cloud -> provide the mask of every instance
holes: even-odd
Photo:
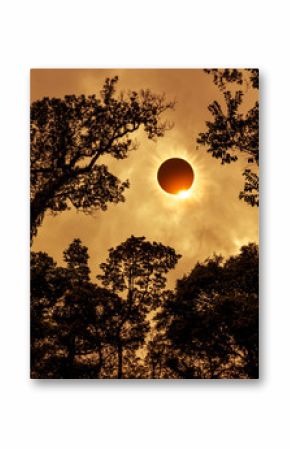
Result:
[[[99,264],[106,258],[108,249],[117,245],[133,234],[137,236],[145,235],[147,239],[159,241],[173,247],[183,256],[175,270],[169,274],[169,287],[174,286],[175,280],[192,269],[197,260],[203,260],[214,253],[220,253],[225,256],[237,252],[241,244],[258,240],[258,211],[237,199],[243,184],[241,174],[243,167],[242,161],[223,167],[203,149],[196,150],[196,138],[198,133],[204,129],[205,123],[210,117],[207,107],[210,102],[220,97],[210,78],[200,70],[61,70],[49,71],[41,70],[34,73],[32,79],[32,100],[46,96],[62,96],[69,93],[78,93],[91,94],[100,89],[106,76],[118,74],[120,78],[119,86],[122,90],[148,88],[157,93],[165,92],[168,98],[175,98],[177,102],[176,110],[167,114],[166,118],[175,122],[174,128],[156,142],[149,141],[142,130],[138,134],[139,148],[123,161],[117,161],[108,157],[104,159],[112,173],[123,179],[129,178],[131,187],[126,194],[126,202],[116,205],[110,205],[107,212],[97,212],[90,216],[74,211],[64,212],[56,217],[46,216],[32,249],[46,251],[60,263],[62,262],[62,253],[74,237],[79,237],[89,248],[91,270],[95,276]],[[192,163],[196,176],[193,193],[188,199],[178,200],[165,194],[158,186],[156,176],[158,168],[164,159],[174,157],[183,157]],[[248,97],[247,101],[249,105],[254,99]]]

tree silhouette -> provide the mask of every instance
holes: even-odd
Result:
[[[95,286],[89,281],[88,252],[87,247],[83,246],[79,239],[75,239],[64,252],[64,259],[67,264],[66,273],[66,290],[63,295],[53,308],[53,318],[57,326],[57,333],[59,342],[62,346],[66,353],[65,364],[63,375],[66,378],[72,378],[76,377],[75,371],[76,367],[76,356],[82,353],[82,347],[90,337],[91,327],[96,324],[96,295]]]
[[[31,293],[30,314],[31,318],[30,322],[31,330],[31,377],[57,377],[59,373],[59,360],[56,353],[58,337],[56,333],[52,318],[52,311],[54,306],[64,293],[66,289],[66,278],[64,269],[56,265],[55,261],[44,252],[35,253],[31,252]]]
[[[170,362],[177,357],[177,351],[166,336],[161,333],[156,332],[153,337],[148,341],[147,348],[147,353],[145,358],[144,363],[146,370],[147,377],[151,379],[160,379],[177,378],[179,377],[176,369],[171,369]]]
[[[150,243],[143,237],[131,237],[110,252],[107,262],[100,265],[104,274],[97,277],[102,280],[104,287],[100,287],[90,281],[88,262],[88,249],[76,238],[64,252],[65,267],[57,267],[56,263],[46,253],[32,253],[31,304],[31,369],[32,377],[57,378],[110,378],[114,377],[143,378],[148,376],[142,357],[138,353],[150,331],[149,316],[162,302],[163,292],[166,280],[166,273],[175,266],[179,258],[173,249],[156,242]]]
[[[161,114],[174,106],[174,102],[167,102],[164,96],[156,95],[147,90],[139,92],[131,91],[126,96],[122,93],[116,98],[115,89],[118,77],[106,80],[99,98],[94,95],[68,95],[61,99],[46,97],[31,104],[31,228],[32,236],[36,235],[38,226],[42,223],[45,211],[49,210],[54,213],[66,210],[73,206],[80,210],[87,211],[93,208],[105,210],[108,202],[116,203],[124,200],[124,191],[129,185],[129,180],[122,182],[110,172],[105,164],[98,164],[99,157],[108,154],[117,159],[123,159],[128,156],[128,152],[136,147],[130,136],[142,126],[150,139],[162,136],[169,127],[168,123],[159,121]]]
[[[80,239],[76,238],[69,246],[64,252],[64,260],[67,265],[67,271],[69,274],[72,282],[78,284],[88,283],[90,278],[89,279],[90,270],[88,266],[88,258],[89,260],[88,251],[88,247],[83,246]]]
[[[121,379],[124,375],[124,368],[128,369],[124,360],[130,350],[137,350],[144,344],[146,335],[150,329],[148,314],[156,309],[161,303],[162,294],[166,281],[166,274],[169,270],[174,268],[180,256],[171,248],[160,243],[146,241],[144,237],[131,236],[123,243],[109,250],[109,256],[106,262],[100,265],[103,273],[96,277],[102,281],[103,285],[119,295],[119,309],[114,322],[115,335],[112,341],[115,345],[117,354],[117,377]]]
[[[176,294],[169,297],[156,317],[158,329],[162,338],[168,339],[167,348],[171,348],[165,355],[167,366],[174,371],[178,377],[187,378],[258,378],[258,247],[254,244],[242,247],[239,255],[230,257],[225,263],[222,258],[216,256],[202,264],[198,263],[190,274],[177,282]]]
[[[243,175],[245,179],[244,189],[240,193],[239,198],[252,206],[259,206],[259,178],[257,172],[259,161],[259,104],[256,100],[254,106],[245,113],[240,113],[239,108],[242,104],[244,92],[239,87],[246,85],[246,89],[258,89],[259,85],[259,73],[258,69],[246,69],[245,72],[248,73],[248,80],[244,73],[236,69],[211,69],[204,72],[213,75],[213,80],[223,95],[225,103],[225,110],[217,100],[211,103],[208,108],[213,117],[213,121],[206,121],[207,131],[200,133],[197,142],[202,145],[207,147],[207,150],[213,157],[221,160],[221,164],[228,164],[237,161],[239,157],[243,154],[247,156],[247,162],[251,167],[245,168]],[[239,89],[234,94],[229,87],[231,83],[237,83]]]
[[[102,273],[98,276],[104,287],[100,287],[90,281],[88,263],[88,249],[76,238],[64,252],[65,267],[58,267],[51,257],[42,252],[32,253],[31,270],[31,376],[38,378],[258,378],[258,246],[252,243],[241,248],[240,253],[225,260],[220,256],[215,256],[202,263],[197,263],[191,273],[178,281],[175,291],[165,290],[166,274],[174,268],[180,256],[171,248],[160,243],[146,241],[144,237],[132,236],[115,248],[110,249],[107,261],[101,265]]]
[[[75,239],[64,252],[64,257],[67,267],[57,267],[53,259],[44,253],[32,253],[31,274],[31,369],[32,377],[74,378],[81,377],[97,377],[102,366],[101,345],[102,329],[99,323],[103,321],[98,306],[104,302],[104,296],[109,299],[110,293],[99,288],[90,282],[88,263],[88,249],[82,245],[80,239]],[[94,351],[94,369],[92,370],[88,363],[78,363],[77,359]]]

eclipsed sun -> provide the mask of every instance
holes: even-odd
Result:
[[[157,179],[160,186],[164,191],[168,193],[176,196],[182,199],[188,197],[190,193],[190,190],[193,184],[195,175],[192,166],[186,160],[179,158],[170,158],[163,162],[160,166],[157,173]]]

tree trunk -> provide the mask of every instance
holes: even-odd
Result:
[[[122,343],[118,343],[117,349],[118,353],[118,379],[121,379],[123,374],[123,348]]]
[[[246,369],[248,375],[250,379],[258,379],[259,377],[259,367],[258,362],[257,351],[253,351],[249,350],[248,353]]]
[[[74,370],[75,350],[75,336],[74,334],[69,336],[68,347],[67,345],[68,353],[66,367],[65,378],[69,379],[73,379],[74,377]]]
[[[96,376],[96,378],[100,378],[100,373],[103,366],[103,360],[102,347],[101,343],[100,343],[97,349],[97,353],[99,354],[99,360],[95,370]]]
[[[152,361],[152,366],[151,375],[151,379],[155,379],[156,371],[156,365],[154,361]]]
[[[37,192],[34,198],[31,202],[30,209],[31,236],[31,240],[36,235],[37,229],[40,225],[42,221],[44,214],[48,207],[49,202],[53,199],[56,193],[64,184],[70,180],[68,173],[65,173],[57,179],[46,185],[41,191]]]

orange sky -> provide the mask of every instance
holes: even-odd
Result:
[[[175,270],[168,274],[168,287],[173,287],[176,279],[190,271],[198,260],[203,260],[214,253],[221,253],[226,256],[237,252],[240,246],[249,242],[258,240],[258,209],[249,206],[237,198],[243,184],[242,172],[245,165],[245,159],[226,166],[221,166],[218,160],[212,158],[203,147],[196,151],[196,140],[198,133],[205,130],[205,121],[211,117],[207,107],[214,99],[221,100],[221,95],[209,76],[199,69],[153,69],[149,70],[131,69],[101,70],[84,69],[62,70],[35,70],[31,71],[31,102],[45,96],[54,97],[61,97],[67,94],[87,94],[98,93],[106,77],[119,75],[118,90],[149,88],[156,93],[165,93],[169,99],[175,99],[177,103],[174,111],[165,112],[164,117],[174,122],[174,128],[156,142],[149,141],[144,132],[140,131],[136,134],[139,144],[138,150],[130,153],[128,159],[119,161],[107,156],[101,159],[107,163],[110,171],[122,180],[129,178],[131,187],[126,192],[126,202],[110,206],[106,212],[98,212],[88,215],[72,210],[53,216],[47,213],[32,246],[34,251],[45,251],[62,265],[62,252],[74,238],[80,238],[89,249],[90,263],[93,279],[98,270],[98,265],[105,260],[109,248],[117,245],[128,238],[131,234],[138,236],[144,235],[147,239],[159,241],[175,248],[182,256]],[[187,159],[193,166],[196,178],[189,198],[179,199],[162,191],[157,182],[157,171],[161,163],[169,157],[179,157]],[[256,93],[250,91],[245,95],[243,107],[247,109],[252,106]]]

